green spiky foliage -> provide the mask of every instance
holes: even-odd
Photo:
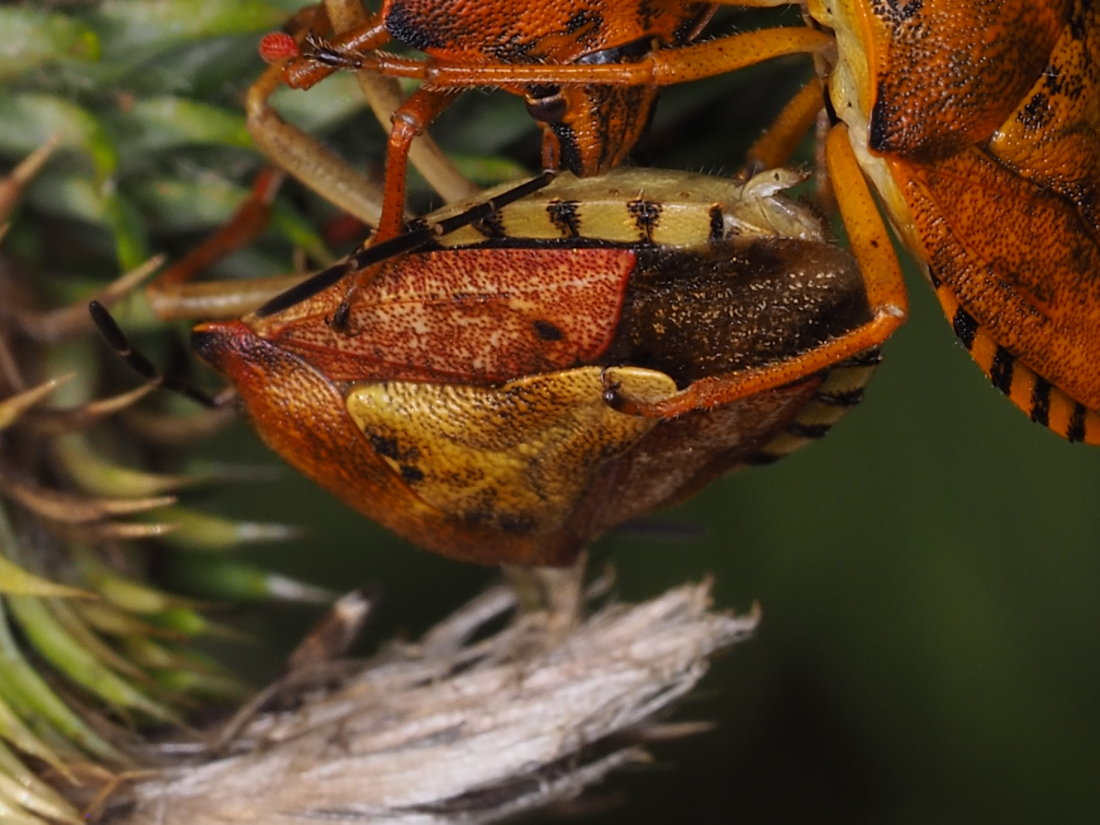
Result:
[[[248,540],[278,538],[286,528],[226,521],[189,509],[185,489],[213,479],[195,470],[164,472],[190,434],[208,430],[227,416],[165,402],[134,406],[147,388],[116,367],[89,324],[84,303],[126,272],[133,275],[107,294],[114,299],[131,291],[153,253],[182,249],[232,214],[258,165],[239,105],[241,90],[263,68],[255,54],[257,34],[281,25],[288,5],[258,2],[211,3],[192,0],[7,5],[0,7],[5,42],[0,64],[0,368],[0,820],[6,823],[81,822],[80,809],[125,771],[147,764],[139,732],[152,724],[179,724],[195,710],[240,694],[234,674],[194,651],[195,637],[227,634],[198,601],[174,596],[149,571],[167,553],[223,556],[218,598],[266,596],[276,589],[310,599],[323,595],[232,560],[230,551]],[[281,205],[277,209],[269,252],[255,252],[236,263],[253,274],[285,269],[292,246],[327,255],[307,221]],[[117,305],[128,325],[138,327],[145,318],[139,301]]]
[[[151,764],[140,733],[151,724],[177,723],[237,689],[233,675],[193,651],[196,638],[224,632],[200,602],[180,598],[150,572],[166,554],[198,559],[210,591],[199,596],[223,602],[261,597],[321,598],[321,593],[240,561],[231,552],[246,540],[278,537],[284,528],[221,520],[192,509],[188,489],[217,479],[181,458],[190,436],[208,431],[225,417],[155,393],[137,400],[148,389],[117,363],[87,321],[87,299],[108,296],[121,323],[159,363],[168,361],[173,338],[149,312],[135,283],[156,269],[155,253],[173,261],[232,215],[263,163],[247,133],[241,103],[245,90],[264,68],[255,51],[260,34],[280,26],[301,0],[101,0],[45,3],[29,0],[0,6],[0,229],[0,380],[0,822],[78,822],[79,810],[127,770]],[[513,178],[538,164],[538,140],[519,100],[465,94],[433,130],[460,168],[481,186]],[[303,256],[317,264],[332,256],[318,230],[335,211],[320,199],[291,184],[274,206],[270,228],[260,240],[218,264],[212,278],[286,273]],[[281,91],[274,104],[286,116],[368,169],[379,170],[384,153],[382,134],[351,76],[326,79],[323,94]],[[430,194],[414,175],[410,190],[415,210],[426,207]],[[663,154],[679,144],[662,131],[658,123],[655,144]],[[737,152],[728,145],[729,130],[716,130],[722,158]],[[721,110],[736,121],[739,113],[724,102]],[[696,108],[714,117],[708,98]]]

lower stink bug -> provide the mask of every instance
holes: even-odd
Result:
[[[692,494],[719,475],[741,465],[771,461],[819,436],[858,399],[878,356],[860,332],[892,307],[884,304],[849,255],[826,242],[818,219],[779,192],[799,178],[784,171],[763,173],[745,184],[683,173],[623,170],[595,179],[558,178],[546,190],[386,263],[334,324],[347,294],[341,280],[361,264],[355,255],[238,320],[201,323],[192,333],[195,351],[232,382],[258,434],[283,458],[356,509],[419,545],[454,558],[487,564],[566,565],[606,529]],[[426,225],[442,225],[471,208],[464,204],[427,217]]]

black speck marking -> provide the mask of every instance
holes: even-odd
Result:
[[[1085,422],[1087,410],[1082,404],[1076,403],[1067,429],[1066,436],[1067,440],[1074,442],[1082,441],[1085,436]]]
[[[817,400],[827,405],[846,408],[856,406],[862,401],[864,394],[864,388],[859,388],[847,391],[833,393],[821,392],[817,393]]]
[[[1014,370],[1015,357],[1002,347],[998,346],[995,353],[990,369],[990,378],[993,385],[1006,395],[1010,394]]]
[[[793,436],[810,439],[821,439],[830,429],[832,424],[804,424],[795,422],[787,427],[786,432]]]
[[[368,435],[372,448],[378,455],[396,460],[399,456],[399,450],[398,445],[395,439],[374,435]]]
[[[642,240],[651,244],[653,238],[653,232],[659,224],[662,208],[660,203],[638,199],[627,202],[627,208],[629,213],[634,220],[637,229]]]
[[[877,17],[894,24],[904,22],[918,15],[922,11],[923,0],[880,0],[872,4],[874,7],[873,12]]]
[[[558,143],[560,166],[576,175],[583,176],[585,167],[583,154],[577,142],[576,135],[571,126],[560,121],[556,121],[547,124]]]
[[[885,152],[890,148],[888,144],[890,136],[889,125],[893,113],[889,111],[885,98],[879,97],[874,104],[871,112],[868,133],[868,145],[875,152]]]
[[[1044,426],[1049,426],[1049,420],[1050,398],[1052,386],[1049,382],[1040,376],[1036,376],[1036,380],[1032,392],[1030,404],[1030,414],[1031,420]]]
[[[1017,115],[1017,119],[1027,130],[1038,131],[1045,127],[1051,115],[1049,101],[1046,95],[1040,92],[1033,95]]]
[[[406,482],[412,484],[418,483],[424,480],[425,476],[423,472],[418,468],[412,465],[402,464],[400,467],[401,478]]]
[[[874,367],[879,365],[883,361],[881,351],[877,346],[846,360],[837,366],[844,367],[848,366],[855,367]]]
[[[547,341],[559,341],[564,338],[564,334],[561,329],[552,323],[541,319],[538,319],[533,322],[533,326],[540,339]]]
[[[559,230],[564,237],[575,238],[580,237],[580,221],[577,201],[551,200],[546,207],[550,223]]]
[[[477,221],[473,224],[473,228],[486,238],[490,240],[501,240],[507,237],[501,216],[499,212],[494,211],[482,219]]]
[[[966,349],[969,350],[973,347],[978,328],[978,322],[964,309],[960,306],[955,314],[952,322],[953,330]]]
[[[712,245],[720,244],[724,240],[725,234],[725,227],[724,214],[722,209],[718,204],[714,204],[709,208],[708,215],[709,220],[708,237],[708,243]]]
[[[1091,5],[1091,0],[1086,0],[1088,1],[1080,4],[1071,17],[1069,24],[1069,30],[1073,38],[1080,41],[1085,39],[1088,31],[1087,27],[1086,16]]]

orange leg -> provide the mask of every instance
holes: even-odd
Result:
[[[674,396],[652,403],[625,397],[612,385],[607,386],[607,402],[624,413],[648,417],[671,418],[698,409],[726,404],[764,390],[793,383],[883,343],[907,317],[908,303],[899,263],[885,225],[850,146],[847,128],[842,124],[832,130],[827,139],[827,165],[831,178],[844,184],[837,189],[838,202],[853,252],[861,270],[872,315],[872,321],[793,359],[726,377],[718,376],[701,379]]]
[[[404,228],[404,209],[409,148],[413,140],[424,132],[431,120],[451,102],[454,95],[419,89],[393,115],[393,125],[388,144],[385,184],[382,210],[376,230],[369,240],[372,246],[397,238]],[[376,264],[358,270],[334,317],[334,326],[344,327],[347,315],[357,291],[372,280],[381,264]]]
[[[270,96],[283,85],[280,67],[269,67],[248,92],[245,103],[248,129],[258,147],[278,166],[344,211],[373,226],[382,213],[376,188],[370,179],[353,169],[319,142],[282,119],[268,103]]]
[[[412,142],[450,101],[454,92],[474,86],[494,86],[516,91],[530,84],[554,84],[630,86],[665,86],[713,76],[780,56],[801,53],[817,54],[832,46],[831,36],[807,27],[774,28],[729,36],[691,46],[659,51],[636,63],[608,64],[503,64],[479,65],[443,63],[433,58],[413,59],[375,51],[390,38],[381,21],[376,15],[328,43],[314,36],[307,38],[300,57],[289,61],[282,71],[286,84],[296,88],[307,88],[337,69],[347,69],[371,76],[408,77],[423,80],[420,89],[395,112],[388,148],[385,192],[376,240],[382,242],[399,234],[404,205],[408,152]],[[795,99],[801,108],[790,116],[799,120],[811,93],[807,92]],[[358,283],[370,280],[371,271],[361,273]],[[769,151],[778,155],[783,149],[778,144]],[[556,157],[545,157],[548,163],[555,166]],[[776,5],[769,2],[743,5]]]
[[[470,198],[477,194],[479,187],[465,177],[427,134],[422,133],[409,145],[408,160],[441,198],[447,202]],[[369,73],[358,73],[356,78],[364,96],[379,122],[387,132],[392,132],[394,114],[402,105],[404,101],[396,79]]]
[[[449,96],[426,90],[419,90],[392,112],[387,151],[385,185],[380,213],[370,222],[377,227],[372,242],[377,243],[394,237],[402,232],[408,161],[413,141],[424,133],[428,125],[449,102]],[[388,42],[390,37],[380,16],[372,15],[340,34],[329,43],[322,43],[312,33],[305,36],[305,50],[313,59],[293,59],[281,69],[283,81],[293,89],[308,89],[338,69],[345,68],[344,63],[325,60],[330,53],[349,54],[372,51]],[[357,275],[357,283],[366,283],[375,271],[369,268]],[[341,22],[352,23],[355,17],[342,8]]]
[[[329,41],[324,41],[311,34],[305,38],[305,58],[290,61],[283,70],[285,84],[296,89],[309,89],[334,72],[346,68],[353,68],[341,60],[331,59],[330,54],[340,55],[371,52],[388,42],[391,38],[379,17],[372,15],[369,19]]]
[[[788,163],[802,139],[813,124],[823,104],[823,88],[821,80],[815,77],[802,87],[796,95],[791,98],[768,129],[750,148],[747,155],[747,163],[759,170],[775,168]]]
[[[536,84],[632,86],[668,86],[714,76],[785,55],[820,52],[832,46],[833,40],[829,34],[804,27],[782,27],[736,34],[685,47],[657,51],[635,63],[595,64],[497,64],[485,65],[449,64],[433,59],[406,58],[383,52],[362,52],[341,49],[332,44],[315,41],[312,48],[303,49],[303,57],[288,66],[288,83],[324,76],[337,69],[373,72],[422,80],[425,88],[438,90],[490,86],[510,86]]]
[[[284,85],[307,89],[333,72],[334,68],[298,60],[291,60],[283,65],[270,67],[249,90],[245,104],[248,128],[256,143],[272,161],[330,202],[369,225],[377,225],[383,209],[372,181],[354,169],[319,142],[282,119],[269,103],[271,95]],[[476,190],[455,168],[427,135],[414,142],[409,138],[405,152],[430,184],[448,201],[469,195]],[[363,19],[362,4],[357,0],[325,0],[326,15],[314,17],[310,24],[318,25],[318,18],[331,20],[338,33],[347,25],[352,28],[344,34],[338,34],[335,42],[348,44],[349,48],[374,48],[387,42],[389,37],[375,17]],[[393,78],[363,76],[359,82],[369,103],[385,127],[400,101]],[[298,32],[297,39],[306,40],[308,31]]]
[[[408,157],[412,164],[445,202],[471,197],[477,193],[478,188],[462,175],[430,137],[423,134],[409,146]],[[325,0],[324,9],[334,31],[339,33],[334,42],[353,50],[374,49],[388,42],[389,37],[376,14],[367,16],[361,0]],[[404,100],[395,78],[373,73],[359,72],[356,79],[364,96],[379,122],[388,133],[392,130],[392,117]],[[309,61],[290,60],[282,68],[284,83],[294,89],[308,89],[337,69]]]
[[[409,161],[444,201],[452,201],[475,196],[479,188],[461,174],[433,140],[424,134],[411,143],[408,153]],[[376,16],[368,16],[361,0],[325,0],[324,7],[333,30],[338,33],[343,42],[383,42]],[[392,128],[392,117],[404,100],[396,79],[373,73],[358,73],[356,79],[363,94],[379,122],[388,133]]]
[[[394,112],[392,120],[393,126],[388,143],[385,183],[382,210],[372,242],[380,242],[399,235],[403,227],[403,220],[409,151],[414,139],[423,134],[429,124],[453,99],[453,94],[420,89],[415,92]]]

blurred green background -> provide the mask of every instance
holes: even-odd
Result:
[[[1100,600],[1100,451],[1067,443],[1031,424],[991,387],[955,341],[929,291],[913,273],[912,319],[885,348],[885,359],[862,404],[821,442],[773,466],[745,471],[716,484],[692,502],[601,540],[595,560],[614,564],[622,598],[643,599],[676,584],[713,574],[717,605],[745,610],[759,600],[764,620],[756,638],[724,657],[678,717],[718,721],[715,732],[656,748],[655,766],[615,777],[597,792],[586,822],[817,823],[1083,822],[1100,820]],[[191,502],[235,516],[284,520],[308,529],[298,542],[248,551],[249,559],[341,590],[367,582],[380,586],[384,601],[363,649],[396,633],[414,634],[478,591],[493,572],[459,565],[403,545],[287,471],[275,485],[239,484]],[[796,84],[803,69],[796,61],[668,91],[640,160],[721,174],[735,172],[745,148]],[[536,164],[537,139],[517,100],[474,93],[432,131],[456,153]],[[262,643],[234,656],[262,673],[314,617],[306,610],[255,608],[238,618]],[[240,425],[201,447],[203,454],[223,458],[230,447],[251,463],[270,460]],[[369,121],[340,120],[334,141],[377,162],[377,137]],[[244,81],[259,71],[251,35],[232,41],[246,67],[218,86],[222,102],[236,100]],[[153,244],[185,246],[193,235],[176,232]],[[180,51],[176,68],[199,64],[190,51]],[[719,28],[745,24],[735,15]],[[247,162],[231,170],[246,179]]]

